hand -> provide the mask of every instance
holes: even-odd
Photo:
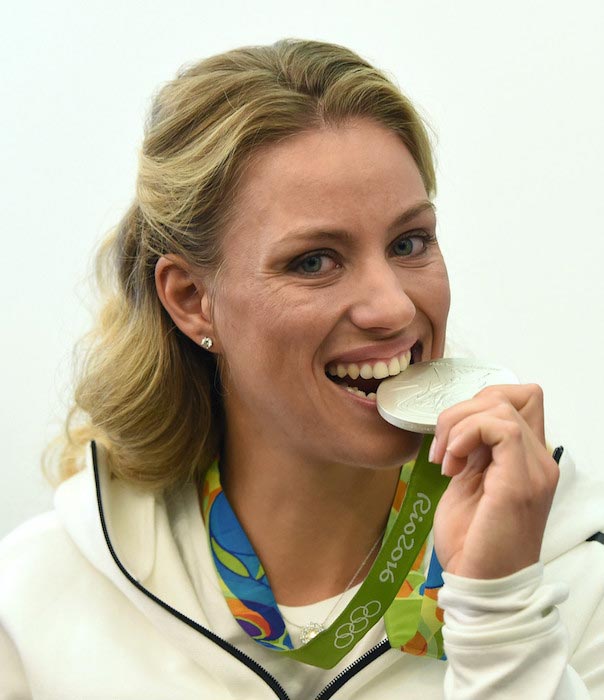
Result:
[[[443,474],[453,477],[437,508],[434,523],[435,548],[444,570],[465,577],[481,579],[499,578],[523,569],[539,560],[543,534],[559,475],[558,466],[546,449],[544,434],[543,392],[538,385],[499,385],[486,388],[470,400],[462,402],[442,412],[438,420],[431,458],[432,463],[442,463]]]

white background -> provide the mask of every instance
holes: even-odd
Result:
[[[45,442],[59,427],[68,403],[72,346],[89,325],[90,296],[88,282],[95,245],[120,216],[133,194],[137,151],[151,94],[183,64],[240,45],[272,42],[287,35],[345,44],[390,73],[422,110],[438,135],[440,237],[452,280],[453,304],[450,327],[455,337],[476,354],[513,368],[523,381],[536,381],[545,388],[547,417],[552,442],[567,445],[582,468],[604,475],[600,443],[602,433],[604,284],[601,277],[604,258],[604,3],[600,0],[487,2],[483,0],[391,2],[285,2],[119,1],[20,1],[0,20],[0,101],[1,201],[2,402],[0,481],[0,535],[51,504],[52,494],[40,475],[39,457]]]

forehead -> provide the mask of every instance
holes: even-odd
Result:
[[[298,134],[259,150],[248,165],[239,184],[235,198],[232,222],[269,228],[271,224],[282,225],[325,223],[324,217],[337,217],[341,226],[354,222],[361,226],[364,218],[376,222],[376,217],[386,219],[427,197],[421,175],[409,151],[396,133],[370,120],[359,119],[337,127],[327,127]]]

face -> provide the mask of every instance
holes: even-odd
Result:
[[[396,374],[407,361],[417,362],[442,356],[449,303],[449,288],[445,265],[435,238],[435,216],[415,161],[396,134],[369,120],[357,120],[347,125],[300,134],[262,150],[248,167],[239,187],[230,224],[223,243],[224,264],[213,295],[213,331],[223,373],[227,438],[248,450],[270,445],[272,452],[309,464],[343,464],[373,468],[393,467],[414,456],[421,438],[387,424],[379,415],[372,395],[384,374]]]

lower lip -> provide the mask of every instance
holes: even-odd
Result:
[[[365,407],[374,409],[377,414],[376,407],[376,400],[363,397],[357,395],[352,393],[345,389],[343,385],[337,384],[328,379],[329,383],[335,386],[337,390],[346,395],[349,399],[354,400],[357,404]]]

